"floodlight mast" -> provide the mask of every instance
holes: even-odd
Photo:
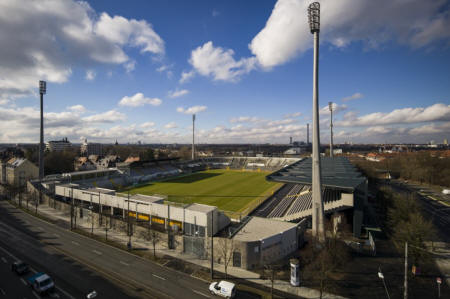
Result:
[[[320,3],[314,2],[308,6],[308,18],[311,32],[314,36],[314,52],[313,75],[313,123],[312,168],[312,194],[313,198],[312,225],[312,234],[320,241],[324,241],[325,236],[324,231],[324,214],[322,194],[321,173],[320,148],[319,113],[318,76],[319,41],[320,21]]]
[[[333,102],[329,102],[330,118],[330,156],[332,159],[333,155]]]
[[[193,121],[192,128],[192,160],[196,159],[195,158],[195,145],[194,141],[195,127],[195,122],[196,116],[194,113],[192,116],[192,123]]]
[[[43,115],[43,95],[46,94],[46,81],[39,81],[40,103],[40,133],[39,154],[39,178],[41,182],[44,177],[44,136]]]

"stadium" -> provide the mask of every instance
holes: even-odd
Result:
[[[311,225],[312,207],[311,174],[311,158],[233,157],[217,157],[183,161],[168,159],[119,163],[116,168],[68,173],[46,178],[45,186],[61,201],[72,201],[88,214],[92,211],[102,215],[107,214],[123,220],[134,217],[137,225],[149,225],[165,232],[176,232],[182,239],[182,252],[199,256],[207,256],[206,236],[220,236],[232,239],[241,247],[233,261],[233,265],[250,269],[260,266],[269,261],[274,261],[295,251],[302,242],[305,229]],[[364,209],[367,198],[367,181],[350,163],[346,158],[340,157],[331,158],[323,157],[323,192],[324,212],[335,224],[347,221],[352,226],[354,236],[359,237],[362,232]]]

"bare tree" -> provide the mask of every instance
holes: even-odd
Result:
[[[264,265],[264,273],[267,274],[268,279],[271,281],[271,298],[273,298],[273,296],[274,282],[276,277],[277,271],[282,267],[278,264],[268,264]]]
[[[219,238],[218,242],[218,246],[216,248],[216,255],[224,265],[225,274],[225,278],[227,278],[227,272],[228,266],[233,256],[233,252],[234,252],[236,248],[234,243],[232,239],[224,238]]]
[[[153,248],[153,256],[156,260],[156,246],[162,239],[159,233],[158,233],[154,230],[151,229],[149,224],[147,231],[141,231],[141,236],[147,241],[151,241]]]

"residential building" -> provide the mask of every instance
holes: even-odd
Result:
[[[0,172],[0,182],[3,184],[7,184],[17,186],[24,186],[27,180],[39,178],[39,168],[28,160],[24,158],[18,158],[14,157],[6,161],[4,159],[0,164],[1,169]]]

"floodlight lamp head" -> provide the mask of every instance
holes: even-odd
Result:
[[[45,94],[46,92],[46,81],[39,81],[39,86],[40,94]]]
[[[308,17],[311,33],[319,32],[320,30],[320,3],[318,2],[314,2],[310,4],[308,8]]]
[[[329,102],[328,104],[330,112],[331,111],[333,110],[333,102]]]

